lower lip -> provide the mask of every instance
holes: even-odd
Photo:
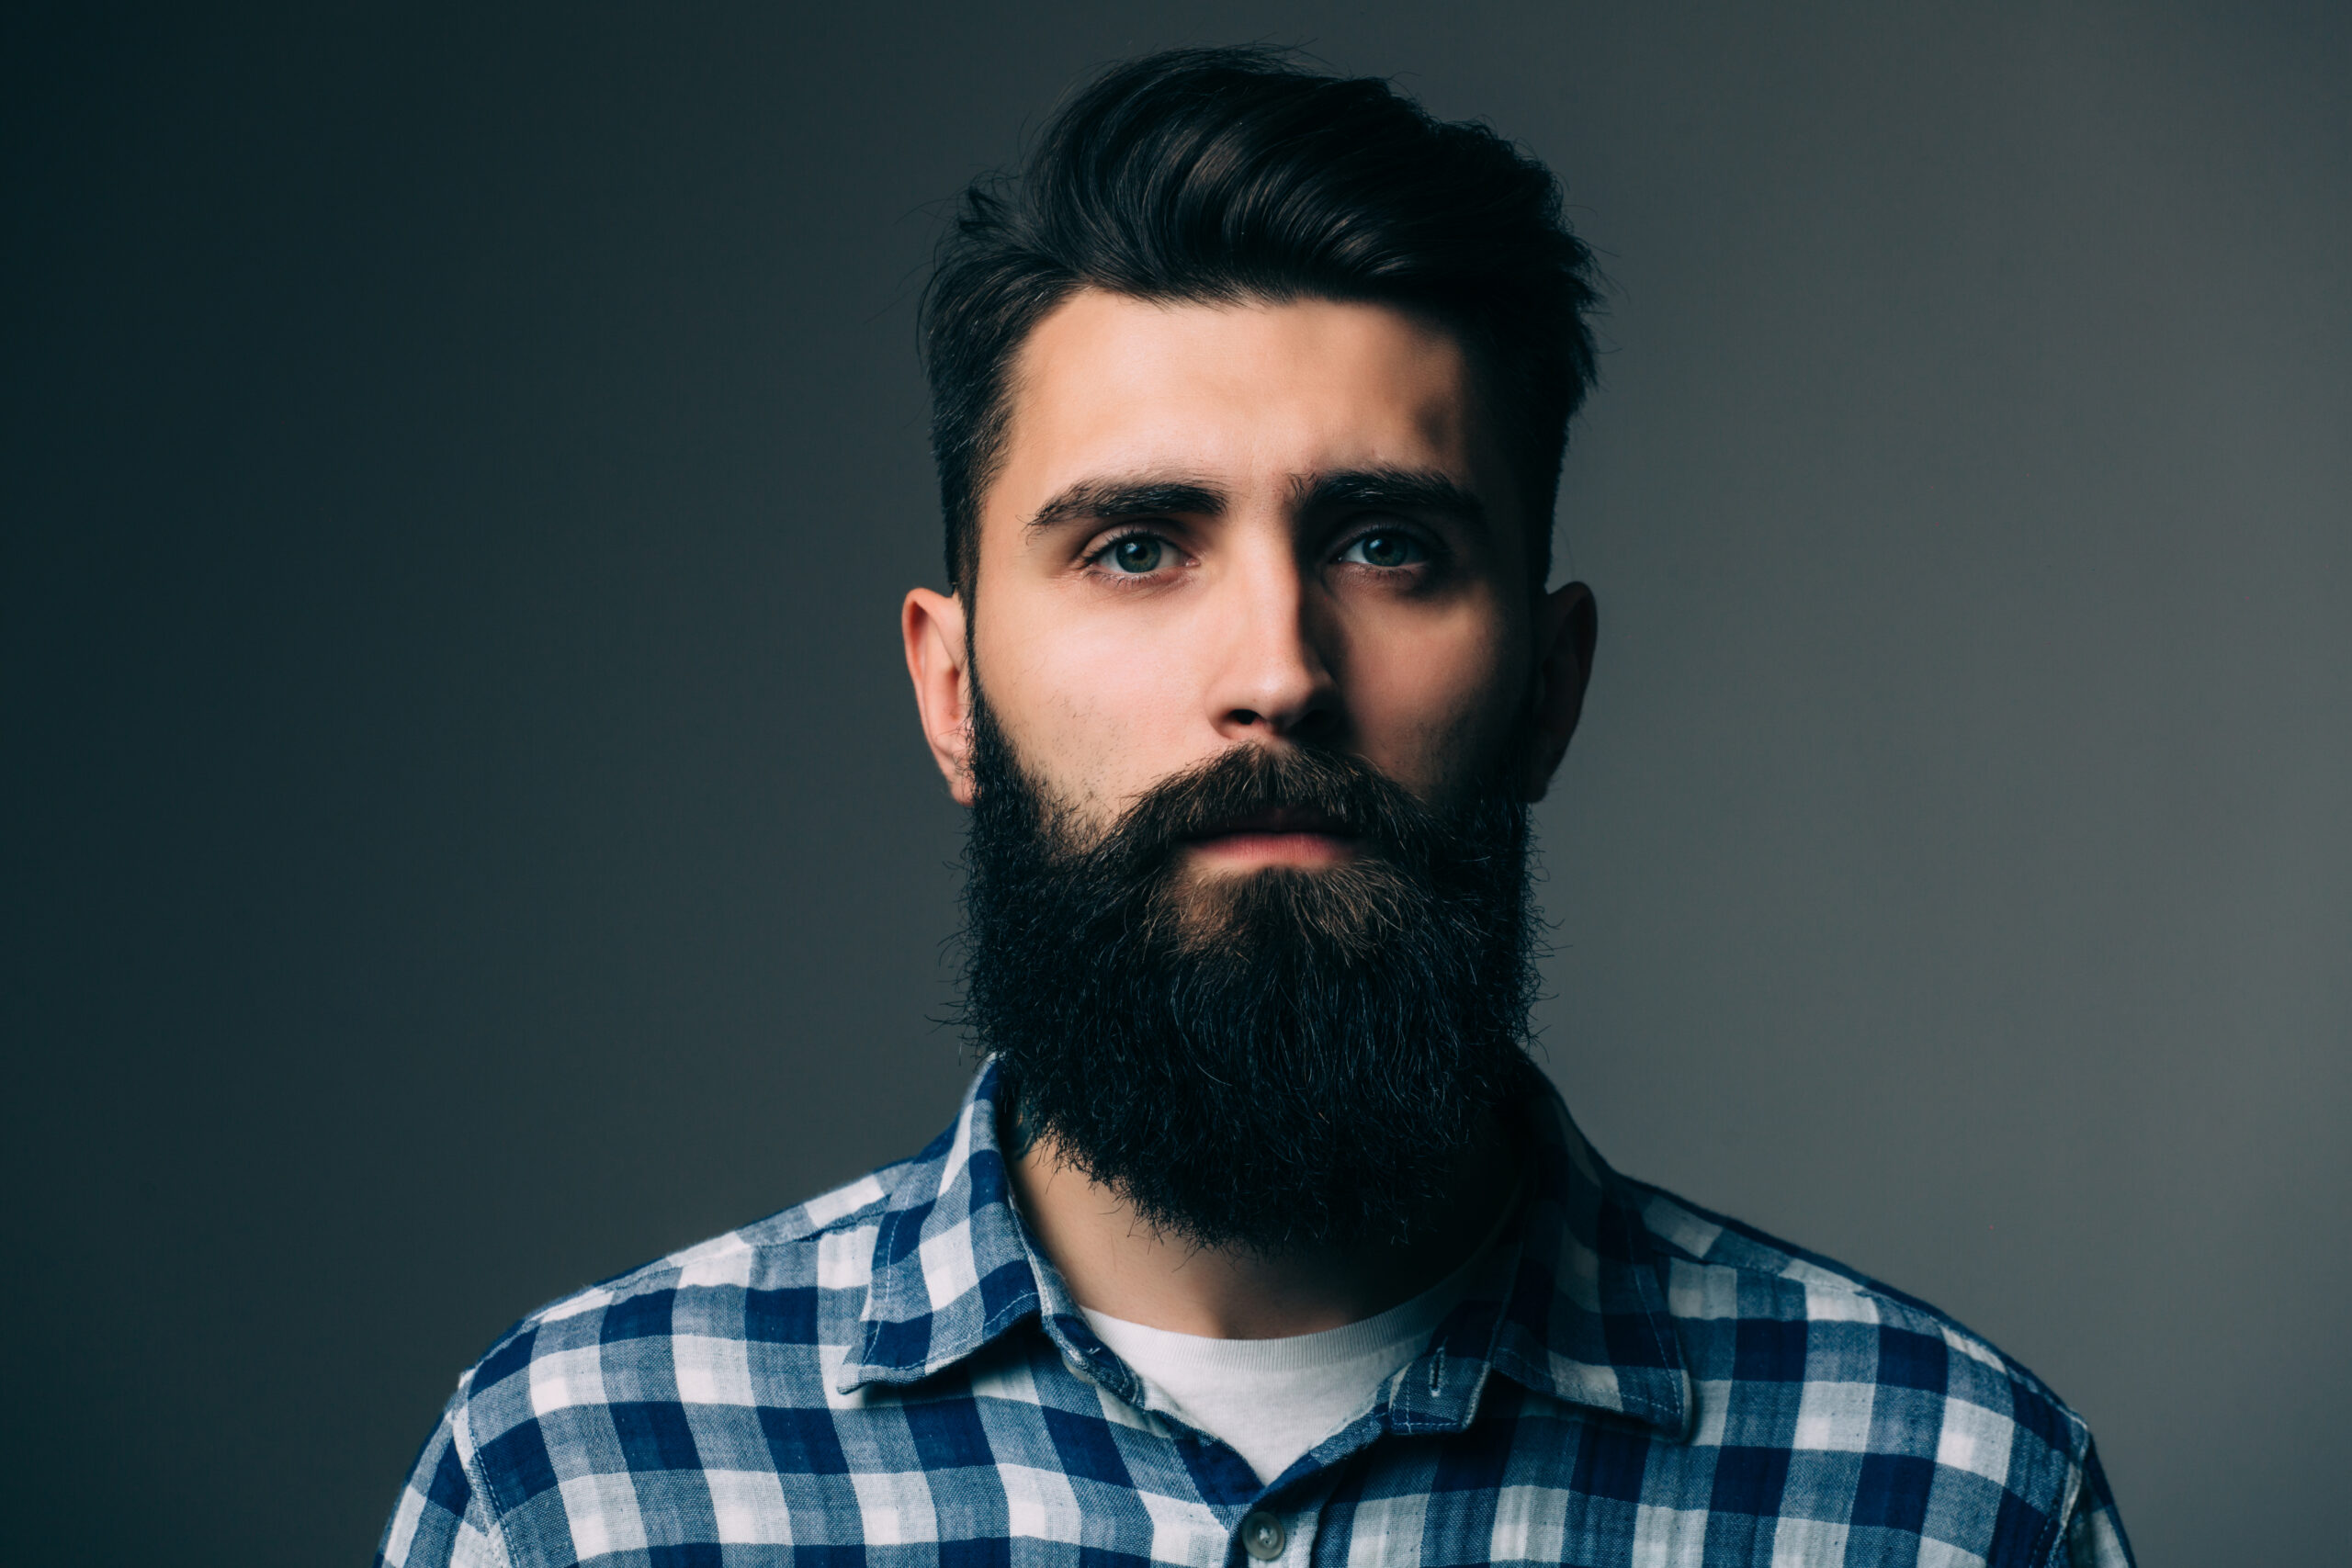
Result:
[[[1193,841],[1193,853],[1201,861],[1225,868],[1240,869],[1262,866],[1329,866],[1354,859],[1357,851],[1353,840],[1326,833],[1291,831],[1287,832],[1236,832]]]

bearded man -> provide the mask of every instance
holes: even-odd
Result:
[[[379,1560],[397,1564],[714,1563],[2123,1563],[2131,1559],[2085,1425],[2030,1373],[1922,1303],[1609,1169],[1523,1052],[1532,983],[1527,821],[1576,728],[1597,627],[1581,584],[1548,589],[1550,524],[1568,422],[1592,380],[1592,269],[1546,171],[1483,128],[1436,122],[1379,82],[1325,77],[1249,51],[1160,54],[1112,71],[1060,113],[1017,178],[968,192],[923,308],[952,592],[908,595],[903,637],[925,736],[970,825],[967,1005],[984,1064],[953,1127],[913,1159],[532,1314],[464,1377],[390,1523]]]

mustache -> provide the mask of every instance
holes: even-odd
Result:
[[[1245,743],[1231,748],[1153,784],[1123,812],[1091,856],[1136,870],[1166,862],[1191,840],[1235,830],[1310,830],[1359,840],[1372,852],[1410,863],[1424,859],[1437,848],[1444,829],[1439,815],[1366,761],[1344,753]]]

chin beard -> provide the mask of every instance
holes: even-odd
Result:
[[[967,842],[965,1018],[982,1049],[996,1055],[1010,1145],[1049,1139],[1057,1156],[1122,1198],[1152,1231],[1193,1245],[1275,1252],[1405,1239],[1427,1213],[1519,1082],[1534,980],[1526,808],[1505,786],[1507,765],[1459,808],[1435,813],[1363,761],[1337,752],[1240,745],[1155,786],[1107,829],[1088,832],[1023,773],[976,690],[973,709],[975,803]],[[1317,811],[1356,840],[1357,856],[1334,867],[1188,878],[1181,854],[1188,838],[1217,824],[1281,806]]]

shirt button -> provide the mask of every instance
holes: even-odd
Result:
[[[1272,1513],[1261,1510],[1250,1512],[1242,1521],[1240,1532],[1244,1548],[1250,1556],[1261,1561],[1272,1561],[1281,1556],[1285,1541],[1285,1531],[1281,1520]]]

